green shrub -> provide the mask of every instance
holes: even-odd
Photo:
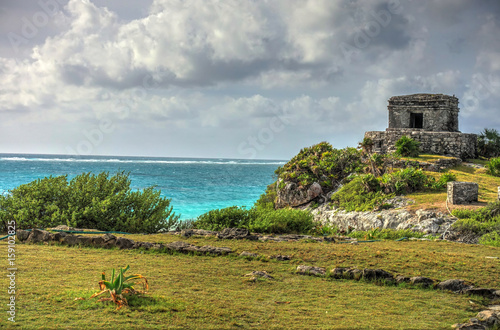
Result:
[[[416,191],[421,190],[427,186],[429,181],[429,176],[426,175],[421,169],[417,169],[413,167],[409,167],[390,173],[384,174],[381,178],[381,183],[386,193],[394,193],[398,195],[409,193]]]
[[[204,214],[200,215],[197,219],[193,224],[195,228],[208,230],[219,231],[225,228],[247,228],[249,224],[252,214],[250,211],[242,207],[234,206],[225,208],[212,210]]]
[[[500,232],[500,201],[490,203],[485,207],[475,210],[458,209],[451,211],[453,215],[460,219],[453,224],[453,226],[456,230],[466,232],[472,232],[478,235],[483,235],[482,242],[488,242],[494,239]],[[491,242],[487,244],[490,245],[495,242]]]
[[[331,200],[336,207],[349,211],[370,211],[375,209],[383,204],[385,200],[394,196],[395,195],[385,195],[380,189],[379,181],[373,175],[370,174],[366,175],[355,176],[350,182],[346,184],[338,191],[333,194]]]
[[[496,158],[493,158],[488,162],[486,166],[488,170],[488,173],[494,176],[499,177],[500,177],[500,157]]]
[[[495,129],[489,129],[485,128],[478,136],[477,143],[478,141],[478,155],[486,158],[499,157],[500,155],[500,136],[499,132]]]
[[[490,232],[484,235],[479,239],[479,243],[485,245],[497,247],[500,247],[500,235],[498,231],[492,231],[494,232]]]
[[[309,233],[314,227],[313,218],[312,214],[306,211],[294,209],[280,209],[278,210],[256,212],[248,227],[249,230],[253,232],[282,234],[285,233]]]
[[[275,172],[277,174],[282,186],[277,188],[283,189],[285,182],[294,182],[301,186],[306,187],[317,181],[322,187],[324,192],[326,193],[332,190],[334,185],[352,173],[358,171],[361,164],[361,152],[354,148],[334,149],[328,142],[323,142],[303,149],[287,163],[283,167],[279,167]]]
[[[418,157],[420,153],[419,149],[420,143],[420,142],[414,140],[407,136],[403,136],[395,143],[396,151],[395,153],[400,156],[407,157]]]
[[[447,188],[447,183],[450,182],[455,181],[457,180],[456,175],[450,172],[444,172],[437,181],[432,183],[431,188],[437,190],[441,190]]]
[[[109,173],[101,173],[97,175],[85,173],[75,177],[68,184],[66,176],[44,178],[20,186],[10,191],[9,195],[0,199],[0,219],[4,224],[11,219],[15,220],[19,229],[54,227],[62,224],[80,228],[90,228],[107,231],[124,231],[134,233],[152,233],[162,230],[167,230],[177,225],[179,217],[172,212],[169,199],[160,197],[161,191],[154,190],[153,186],[140,191],[131,191],[128,175],[121,172],[109,178]]]
[[[275,208],[275,201],[277,196],[276,189],[276,182],[267,186],[265,193],[261,195],[254,205],[254,208],[259,209],[270,210],[274,210]]]

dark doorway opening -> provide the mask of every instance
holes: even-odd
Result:
[[[410,116],[410,128],[416,128],[420,129],[423,128],[423,113],[411,113]]]

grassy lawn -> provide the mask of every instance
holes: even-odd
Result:
[[[495,177],[486,173],[486,169],[482,168],[477,168],[461,165],[452,168],[448,171],[456,175],[457,181],[476,182],[479,184],[479,194],[478,202],[470,205],[462,205],[458,206],[452,205],[448,205],[450,209],[459,208],[476,208],[483,207],[489,202],[496,200],[498,195],[498,188],[500,185],[500,177]],[[443,212],[447,212],[446,207],[446,202],[447,196],[446,192],[419,192],[407,195],[407,197],[415,200],[415,204],[409,206],[410,210],[425,209],[435,209]],[[434,176],[437,180],[442,173],[430,172],[425,172],[428,174]]]
[[[294,274],[297,265],[302,264],[327,267],[350,266],[361,268],[379,268],[407,276],[423,275],[438,280],[457,278],[471,281],[478,286],[500,288],[500,261],[486,256],[500,256],[500,248],[442,242],[424,242],[420,241],[400,242],[387,241],[355,245],[349,244],[294,242],[227,241],[210,237],[182,239],[177,235],[126,235],[134,240],[164,243],[181,240],[194,244],[231,247],[238,254],[243,251],[261,254],[262,258],[253,259],[231,256],[218,257],[160,253],[134,250],[126,251],[58,246],[17,244],[16,249],[17,275],[16,324],[8,323],[6,313],[0,320],[0,327],[19,328],[166,328],[193,329],[272,328],[283,329],[326,328],[448,329],[452,324],[465,321],[477,313],[478,307],[470,303],[471,298],[450,293],[406,287],[383,286],[370,283],[304,276]],[[87,299],[98,289],[97,285],[102,271],[109,273],[111,268],[125,267],[129,263],[131,267],[130,273],[139,273],[147,277],[150,283],[149,295],[129,300],[130,306],[115,312],[115,306]],[[255,270],[265,270],[276,279],[250,282],[244,275]],[[282,262],[267,259],[268,255],[289,254],[293,260]],[[0,293],[1,301],[7,302],[7,288]],[[8,288],[7,277],[2,277],[1,286]],[[6,242],[1,240],[0,247],[7,250]],[[73,300],[81,296],[86,300]]]

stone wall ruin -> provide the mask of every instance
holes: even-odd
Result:
[[[477,154],[477,135],[461,133],[458,129],[458,97],[441,94],[415,94],[411,95],[397,96],[389,98],[388,112],[389,121],[387,131],[370,131],[365,133],[365,137],[370,139],[374,142],[373,151],[382,154],[396,151],[395,142],[405,135],[421,143],[420,148],[421,153],[444,155],[461,158],[461,159],[476,158]]]

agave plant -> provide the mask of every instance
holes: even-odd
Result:
[[[124,276],[124,273],[130,268],[129,264],[125,269],[120,268],[119,274],[115,277],[115,269],[112,270],[111,282],[106,281],[105,272],[102,273],[102,280],[98,282],[101,291],[92,295],[91,298],[99,296],[107,292],[111,293],[110,294],[110,298],[101,298],[97,301],[112,301],[118,305],[117,310],[126,305],[128,305],[126,298],[122,295],[126,294],[130,294],[145,293],[149,288],[148,283],[146,278],[139,274],[135,274],[130,276]],[[136,291],[133,286],[141,282],[143,286],[144,291]],[[130,282],[138,279],[143,281]]]

